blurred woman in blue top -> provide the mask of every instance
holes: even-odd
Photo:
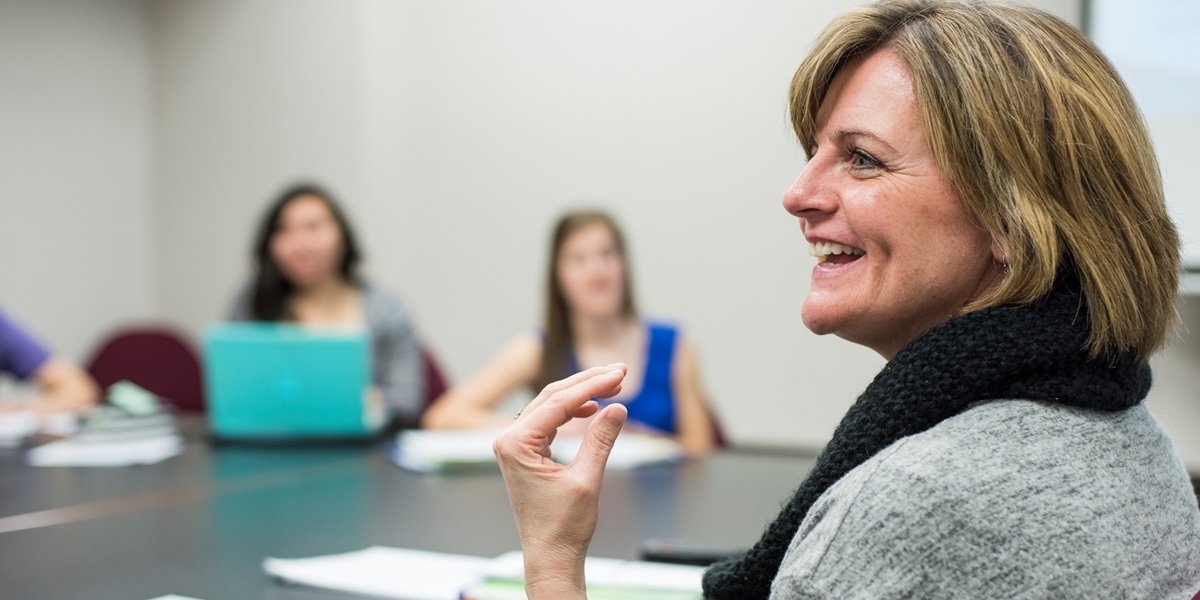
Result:
[[[626,404],[631,425],[645,432],[670,436],[692,453],[702,453],[714,446],[713,428],[701,388],[695,353],[687,337],[676,326],[639,319],[633,298],[623,236],[612,217],[597,211],[578,211],[563,216],[555,226],[547,279],[547,295],[544,331],[521,334],[509,342],[474,376],[443,394],[426,413],[422,424],[429,429],[501,427],[511,422],[511,416],[497,415],[492,409],[512,392],[526,385],[534,391],[585,368],[620,363],[629,365],[628,382],[642,382],[627,386],[610,401]]]

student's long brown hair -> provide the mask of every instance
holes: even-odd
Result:
[[[604,212],[593,210],[580,210],[567,213],[560,218],[553,230],[546,282],[546,293],[543,349],[539,371],[532,383],[534,393],[540,392],[546,385],[570,375],[568,371],[568,360],[574,350],[574,340],[571,324],[571,314],[558,275],[558,267],[563,246],[568,238],[577,231],[595,225],[601,225],[607,228],[613,237],[615,246],[623,264],[622,316],[633,318],[637,316],[632,289],[629,263],[623,234],[613,218]]]
[[[295,319],[288,307],[288,302],[295,289],[293,283],[286,278],[271,252],[271,242],[280,229],[282,213],[291,202],[303,197],[315,197],[325,204],[339,229],[342,245],[342,255],[338,265],[338,273],[348,283],[357,286],[362,285],[357,270],[362,257],[355,235],[347,219],[333,195],[320,186],[312,183],[300,183],[289,187],[279,194],[266,211],[260,225],[253,248],[255,271],[252,293],[252,313],[256,321],[287,321]]]
[[[819,108],[836,73],[847,63],[881,49],[892,49],[905,59],[912,76],[923,127],[941,171],[978,222],[1005,250],[1009,274],[989,293],[966,308],[966,312],[1003,304],[1030,303],[1046,295],[1063,272],[1072,270],[1082,284],[1091,330],[1088,345],[1094,357],[1110,351],[1132,350],[1143,361],[1163,345],[1176,320],[1175,304],[1180,266],[1178,233],[1167,212],[1157,161],[1143,119],[1120,76],[1098,49],[1074,27],[1046,12],[1020,5],[973,1],[887,0],[842,14],[826,28],[794,76],[789,94],[793,128],[807,153],[811,151]]]

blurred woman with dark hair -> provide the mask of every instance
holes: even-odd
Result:
[[[512,422],[512,417],[495,414],[492,409],[509,394],[524,386],[535,392],[550,383],[590,367],[620,362],[630,365],[629,381],[636,382],[611,400],[627,406],[632,426],[648,433],[671,436],[691,453],[702,453],[714,446],[713,428],[700,386],[695,354],[688,339],[676,326],[639,319],[633,298],[624,239],[615,221],[604,212],[579,210],[562,216],[554,229],[547,277],[545,330],[519,335],[499,350],[492,360],[471,379],[452,389],[437,400],[424,417],[423,426],[434,429],[500,427]]]
[[[255,278],[238,298],[229,316],[232,320],[293,322],[314,325],[366,327],[371,336],[373,382],[392,413],[402,424],[413,424],[419,418],[425,386],[419,348],[412,319],[404,305],[394,294],[363,281],[357,270],[362,257],[355,236],[338,204],[328,192],[316,185],[300,184],[285,190],[266,211],[254,246]]]

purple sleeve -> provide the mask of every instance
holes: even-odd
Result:
[[[14,375],[20,379],[27,379],[50,358],[49,351],[19,328],[2,313],[0,313],[0,373],[6,372]]]

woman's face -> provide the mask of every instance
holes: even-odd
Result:
[[[619,313],[622,307],[623,294],[624,262],[617,247],[616,241],[610,229],[605,224],[598,223],[585,226],[567,236],[562,246],[556,267],[561,290],[573,315],[593,317],[608,317]]]
[[[278,229],[270,239],[270,252],[286,278],[294,285],[301,288],[307,287],[337,274],[344,252],[341,234],[335,219],[326,203],[316,196],[305,195],[298,197],[287,203],[280,215]]]
[[[999,278],[1002,255],[987,233],[974,223],[954,189],[943,179],[923,130],[908,66],[896,52],[884,49],[845,66],[836,74],[818,114],[813,156],[784,197],[784,207],[798,219],[817,261],[802,312],[804,324],[816,334],[833,334],[871,348],[890,360],[901,347],[920,333],[955,316],[968,303],[984,294]]]

